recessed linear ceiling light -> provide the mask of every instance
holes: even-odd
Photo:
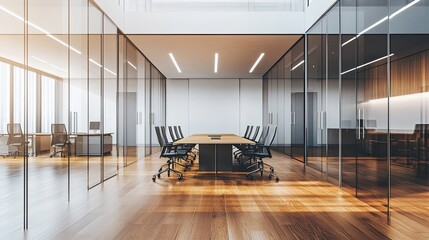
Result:
[[[181,70],[178,65],[172,53],[169,53],[169,55],[176,68],[179,73],[181,73]]]
[[[214,69],[214,73],[217,73],[218,71],[218,53],[215,53],[215,58]]]
[[[0,5],[0,10],[4,11],[5,12],[23,22],[25,22],[29,25],[42,32],[52,39],[56,41],[62,45],[69,48],[73,51],[79,54],[83,54],[78,50],[76,49],[52,35],[52,34],[40,27],[35,24],[28,21],[26,21],[20,16],[4,7]]]
[[[103,66],[94,60],[90,58],[89,61],[97,66],[101,68]],[[117,76],[117,74],[109,69],[105,67],[104,66],[104,70],[112,74],[112,75]]]
[[[341,73],[341,75],[343,75],[350,72],[366,66],[379,61],[392,56],[395,54],[393,52],[392,54],[385,56],[379,58],[374,60],[358,66],[354,68],[348,70]]]
[[[354,37],[343,43],[342,46],[343,47],[354,40],[370,30],[388,19],[391,19],[399,14],[405,10],[409,8],[419,2],[421,1],[419,0],[414,0],[414,1],[406,5],[395,12],[389,16],[386,16],[381,19],[372,25],[362,31]]]
[[[297,68],[305,62],[303,59],[301,62],[300,62],[291,69],[291,71],[295,70]]]
[[[256,67],[263,57],[265,53],[261,53],[260,55],[250,70],[249,73],[252,73]]]
[[[137,70],[137,67],[134,65],[129,61],[127,61],[128,64],[136,70]]]

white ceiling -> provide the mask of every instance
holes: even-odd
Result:
[[[168,78],[261,78],[264,73],[297,41],[300,35],[128,35],[133,42],[154,65]],[[265,53],[263,58],[253,72],[249,74],[249,71],[261,53]],[[169,53],[173,53],[182,73],[179,74],[169,56]],[[214,73],[214,54],[219,53],[218,73]]]

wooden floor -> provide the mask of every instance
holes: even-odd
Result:
[[[403,217],[393,218],[388,222],[387,216],[335,186],[320,180],[320,173],[311,169],[303,171],[302,163],[279,154],[274,154],[274,158],[268,161],[274,165],[280,178],[279,183],[265,179],[247,180],[242,174],[221,174],[216,177],[212,174],[201,174],[194,169],[186,173],[183,181],[163,176],[154,184],[150,178],[164,161],[155,156],[143,159],[134,164],[119,170],[119,175],[88,191],[87,186],[87,159],[72,158],[71,177],[72,181],[71,194],[71,201],[67,202],[67,160],[59,158],[38,157],[30,160],[30,190],[30,228],[26,233],[22,229],[22,159],[0,159],[0,239],[255,239],[429,239],[429,229],[421,225],[415,227],[412,220]]]

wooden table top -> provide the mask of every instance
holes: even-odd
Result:
[[[232,134],[194,134],[174,142],[175,145],[180,144],[249,144],[253,145],[256,143],[254,142],[239,136]]]

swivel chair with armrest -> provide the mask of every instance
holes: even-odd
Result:
[[[52,133],[51,146],[52,146],[54,151],[53,152],[50,156],[51,158],[57,154],[57,153],[61,153],[61,157],[65,156],[65,153],[68,141],[68,136],[65,124],[51,124],[51,135]]]
[[[160,158],[168,158],[167,162],[161,166],[158,172],[154,175],[153,175],[152,179],[155,183],[156,179],[156,178],[160,178],[163,173],[167,172],[169,178],[171,172],[176,174],[177,175],[179,180],[183,180],[183,174],[180,172],[174,169],[174,165],[177,164],[175,160],[177,158],[182,157],[187,155],[188,154],[184,151],[178,151],[177,149],[177,145],[171,145],[166,143],[161,134],[160,127],[156,126],[155,129],[158,141],[161,147]],[[167,167],[164,170],[163,167]]]
[[[246,175],[248,179],[253,179],[253,174],[260,173],[262,178],[264,172],[269,174],[269,179],[275,177],[275,181],[278,182],[279,180],[278,176],[274,174],[274,167],[271,165],[264,162],[263,158],[272,158],[271,150],[271,146],[275,138],[277,131],[277,126],[274,127],[269,134],[269,137],[266,138],[263,145],[256,145],[252,146],[247,150],[243,151],[243,156],[247,156],[251,159],[257,161],[246,169],[254,169],[252,168],[257,167],[256,169],[249,172]],[[269,171],[265,170],[265,165],[271,169]]]
[[[185,170],[186,171],[188,167],[192,164],[195,158],[191,153],[192,148],[184,146],[185,145],[177,145],[177,149],[180,151],[186,151],[187,153],[186,157],[184,157],[176,159],[177,162],[179,159],[185,161],[187,164]],[[164,126],[160,126],[161,130],[162,137],[166,145],[173,145],[174,141],[176,141],[178,140],[173,133],[173,135],[171,135],[172,131],[170,131],[170,135],[172,140],[172,142],[169,142],[166,132],[166,130]],[[170,130],[171,126],[169,126],[169,128]]]
[[[241,145],[240,147],[239,145],[239,150],[234,156],[238,161],[241,165],[245,165],[249,163],[253,160],[248,157],[243,155],[243,151],[245,151],[252,147],[252,145]],[[270,126],[264,126],[262,130],[261,135],[260,135],[258,140],[256,141],[257,134],[254,135],[253,138],[252,138],[255,143],[255,145],[263,145],[266,139],[270,129]]]
[[[24,147],[24,145],[28,145],[30,143],[27,141],[25,141],[25,137],[22,131],[21,124],[17,123],[13,124],[7,124],[7,128],[8,136],[7,145],[15,149],[14,150],[14,151],[8,153],[11,155],[15,158],[20,153],[24,153],[24,151],[20,151],[20,148]]]

